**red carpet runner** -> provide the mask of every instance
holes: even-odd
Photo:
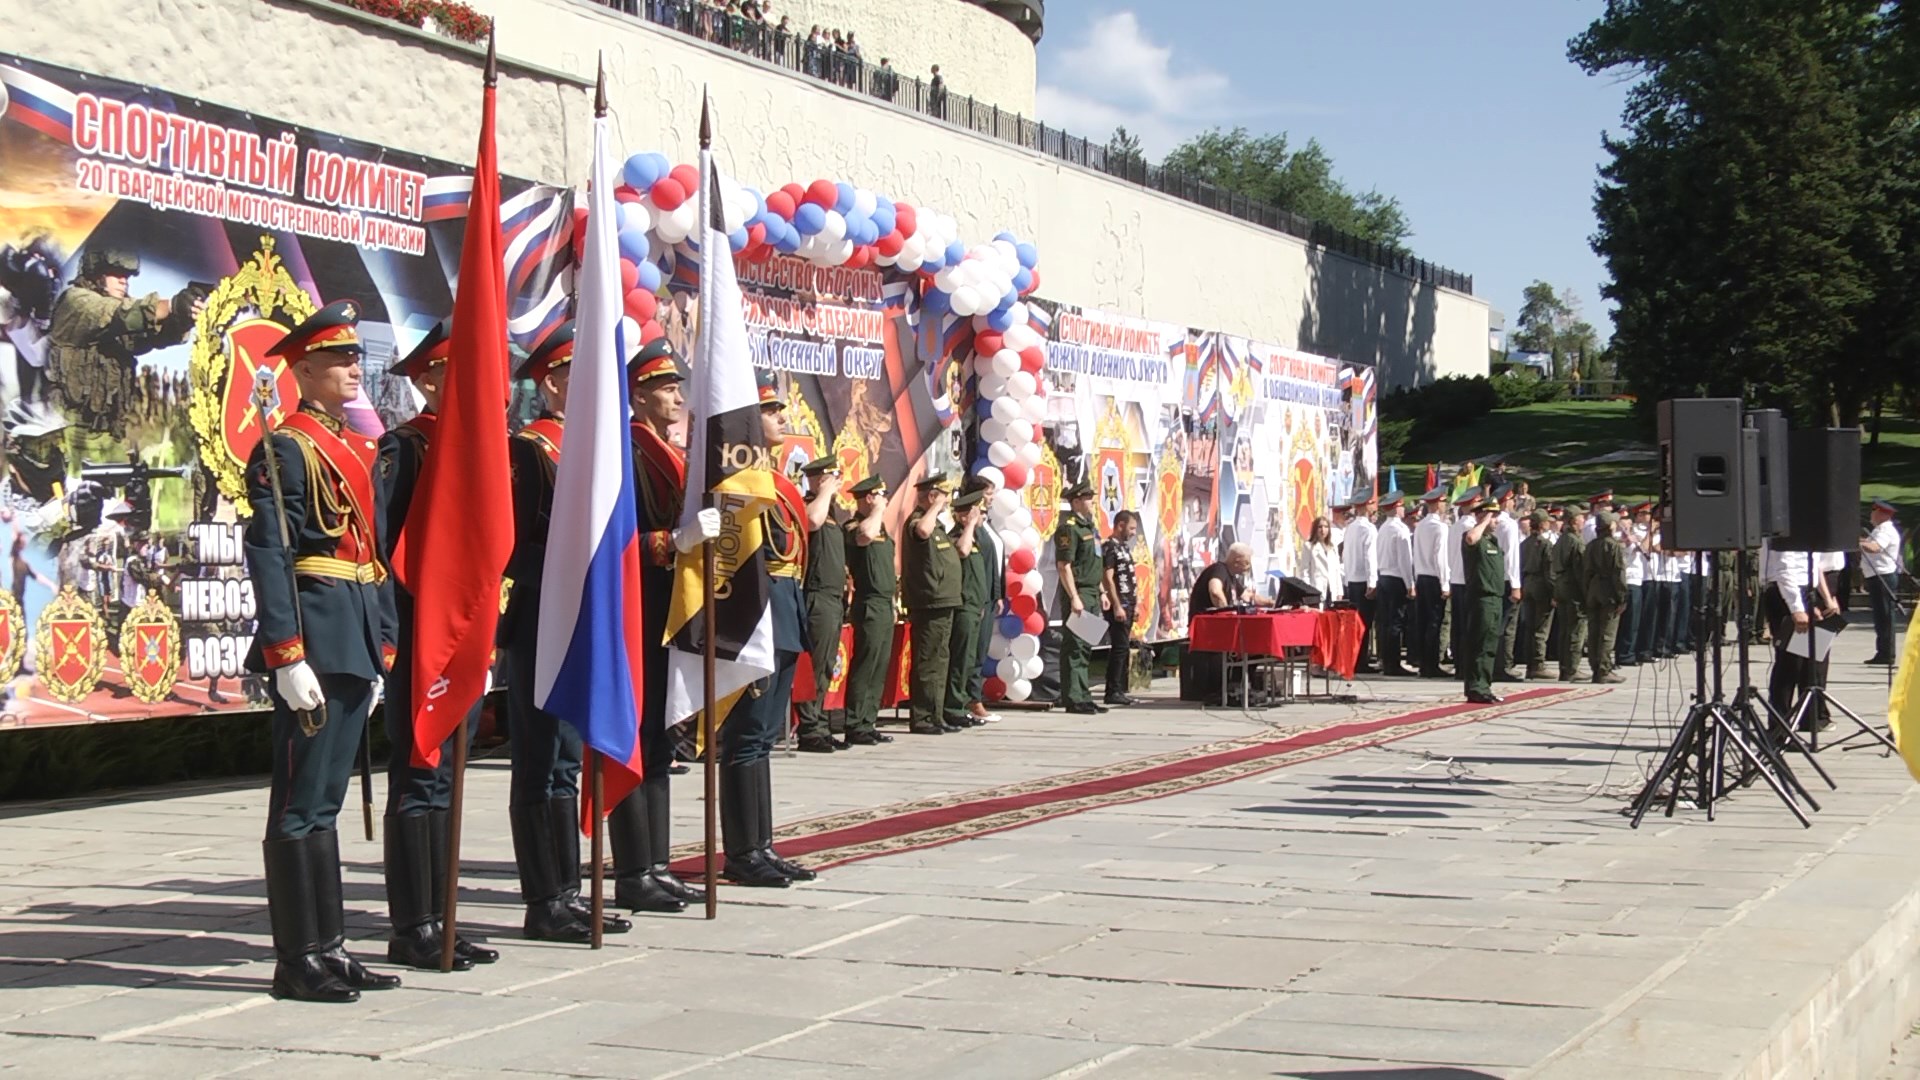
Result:
[[[1161,797],[1249,777],[1294,764],[1418,734],[1604,693],[1599,687],[1549,687],[1516,692],[1497,705],[1455,703],[1388,715],[1339,721],[1279,737],[1266,733],[1202,745],[1101,767],[960,794],[834,814],[781,827],[777,836],[780,854],[814,869],[939,845],[1097,808]],[[698,844],[678,846],[674,871],[685,876],[701,873]]]

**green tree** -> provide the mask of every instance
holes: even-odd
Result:
[[[1594,201],[1599,225],[1593,248],[1607,260],[1613,280],[1603,291],[1617,305],[1611,358],[1645,406],[1668,396],[1727,395],[1788,409],[1803,423],[1857,418],[1869,379],[1859,369],[1880,263],[1890,241],[1876,215],[1887,184],[1887,169],[1873,154],[1872,58],[1888,23],[1878,0],[1609,0],[1604,14],[1569,45],[1570,57],[1589,73],[1628,73],[1637,79],[1627,97],[1624,138],[1602,137],[1608,155]]]
[[[1108,171],[1122,170],[1129,173],[1143,171],[1146,161],[1140,140],[1123,125],[1116,127],[1107,146]]]
[[[1551,358],[1552,378],[1569,379],[1578,368],[1582,377],[1591,378],[1591,372],[1584,369],[1583,360],[1598,354],[1598,333],[1592,325],[1581,318],[1578,299],[1570,289],[1561,294],[1548,282],[1537,280],[1523,290],[1523,303],[1511,341],[1514,346],[1524,352],[1549,354]]]
[[[1334,175],[1333,160],[1315,139],[1293,151],[1285,132],[1256,136],[1238,126],[1229,132],[1216,128],[1190,138],[1168,154],[1162,163],[1164,168],[1190,175],[1231,192],[1289,211],[1394,249],[1402,249],[1413,232],[1399,201],[1373,190],[1356,194]]]

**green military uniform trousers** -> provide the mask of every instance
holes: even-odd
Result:
[[[1558,675],[1561,681],[1571,681],[1578,676],[1579,660],[1586,646],[1588,631],[1587,607],[1584,603],[1569,599],[1560,599],[1557,606],[1558,620],[1556,657],[1559,665]]]
[[[798,706],[798,736],[803,739],[813,738],[824,739],[831,736],[830,714],[822,707],[840,641],[841,630],[846,621],[846,605],[843,592],[808,591],[804,597],[807,613],[815,693],[812,699]]]
[[[1466,606],[1467,622],[1461,639],[1468,656],[1455,658],[1463,674],[1465,689],[1470,692],[1490,693],[1495,662],[1501,639],[1504,599],[1500,594],[1476,595],[1469,593]]]
[[[948,647],[948,677],[943,716],[952,721],[966,718],[968,705],[973,699],[971,685],[980,672],[977,657],[984,606],[971,606],[963,603],[953,614]]]
[[[1595,603],[1590,599],[1587,608],[1587,620],[1588,624],[1587,647],[1589,665],[1593,676],[1597,678],[1612,673],[1615,668],[1615,651],[1618,626],[1621,616],[1620,605]]]
[[[848,734],[873,732],[876,725],[883,684],[892,647],[895,623],[893,598],[885,595],[856,595],[850,615],[854,633],[845,697],[845,727]]]
[[[954,623],[960,609],[952,606],[911,610],[909,614],[911,631],[910,724],[915,729],[940,726],[948,712],[946,698],[952,674],[950,661]]]
[[[1532,650],[1528,657],[1528,671],[1543,668],[1551,654],[1550,645],[1555,608],[1552,596],[1549,592],[1543,595],[1528,595],[1523,593],[1523,609],[1532,640]]]
[[[1063,624],[1072,611],[1071,603],[1062,598],[1060,615],[1063,621],[1060,631],[1061,644],[1060,648],[1062,680],[1061,705],[1071,705],[1092,702],[1089,679],[1092,647]],[[1097,585],[1078,588],[1079,599],[1087,611],[1100,612],[1100,591]]]

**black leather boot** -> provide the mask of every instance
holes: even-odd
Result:
[[[686,884],[673,874],[669,865],[671,846],[671,809],[669,776],[663,772],[647,777],[638,793],[646,800],[652,862],[648,874],[665,893],[687,905],[705,905],[706,891]]]
[[[673,913],[685,910],[686,902],[666,892],[650,873],[655,862],[652,852],[652,830],[649,811],[643,791],[637,788],[611,810],[607,824],[615,871],[615,905],[628,910]]]
[[[767,861],[758,832],[759,814],[757,808],[758,784],[753,765],[722,766],[721,787],[721,819],[725,860],[722,875],[728,882],[742,886],[786,888],[792,881]]]
[[[434,901],[432,825],[428,812],[387,815],[384,820],[385,877],[391,925],[387,956],[388,962],[421,970],[440,970],[443,936],[439,910]],[[472,960],[460,957],[456,950],[452,970],[471,970]]]
[[[312,877],[305,848],[305,838],[287,838],[263,842],[265,879],[276,964],[270,992],[275,998],[324,1003],[350,1003],[359,1000],[360,992],[345,983],[322,962]]]
[[[443,930],[447,908],[447,877],[450,830],[450,811],[442,809],[429,811],[431,909]],[[473,944],[462,935],[456,934],[455,958],[463,957],[473,964],[488,964],[498,961],[498,951]]]
[[[358,990],[387,990],[401,986],[400,977],[372,972],[347,952],[344,942],[344,914],[337,831],[329,829],[313,831],[304,838],[315,899],[317,926],[321,948],[321,961],[346,985]]]
[[[587,925],[575,917],[567,901],[553,843],[549,802],[510,808],[513,841],[526,913],[523,923],[523,934],[530,940],[582,943],[591,941],[591,933]]]
[[[764,860],[778,872],[792,881],[810,881],[818,878],[815,872],[783,858],[773,850],[773,798],[771,788],[771,759],[761,759],[749,767],[754,771],[757,791],[754,808],[758,818],[755,829]]]
[[[581,837],[579,804],[576,796],[550,798],[552,836],[564,897],[576,920],[590,928],[592,924],[591,901],[580,893],[582,880],[580,845]],[[602,927],[604,933],[626,933],[632,925],[630,920],[606,910],[603,904]]]

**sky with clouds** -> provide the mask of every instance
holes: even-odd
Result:
[[[1419,256],[1474,275],[1476,292],[1514,323],[1524,285],[1540,277],[1574,293],[1604,336],[1610,328],[1599,290],[1607,271],[1587,243],[1595,227],[1591,202],[1602,132],[1617,131],[1626,86],[1612,76],[1588,77],[1565,59],[1566,42],[1601,12],[1602,0],[1319,0],[1048,0],[1046,34],[1040,48],[1037,112],[1042,120],[1077,134],[1102,138],[1121,124],[1139,136],[1152,159],[1206,128],[1243,126],[1256,133],[1285,131],[1296,145],[1317,137],[1350,187],[1399,197],[1414,227],[1411,247]]]

